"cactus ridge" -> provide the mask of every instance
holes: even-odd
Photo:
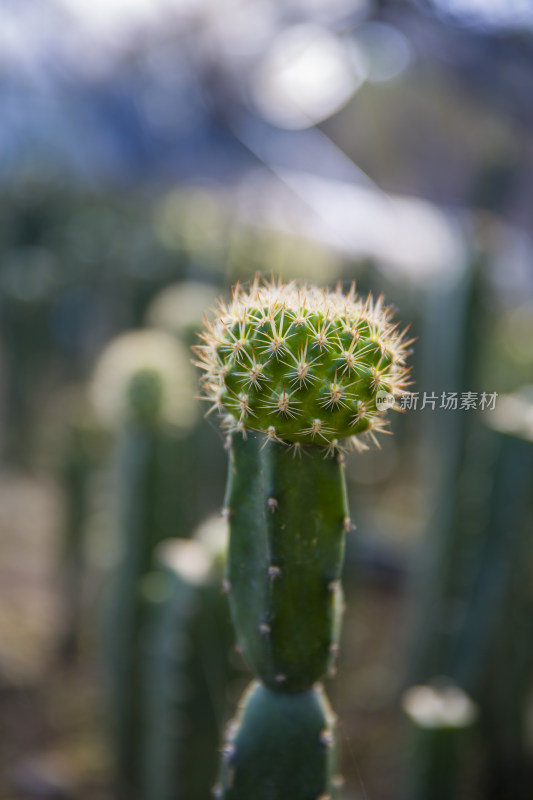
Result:
[[[228,305],[221,301],[215,319],[208,323],[202,344],[194,349],[199,358],[196,363],[205,373],[202,382],[205,396],[224,417],[224,424],[230,431],[251,429],[266,432],[268,439],[286,441],[294,445],[309,444],[337,445],[339,439],[356,446],[359,434],[382,432],[387,423],[378,405],[378,393],[385,392],[397,398],[405,393],[407,372],[405,360],[408,341],[392,320],[380,296],[375,303],[371,295],[364,302],[356,295],[354,285],[345,295],[339,287],[335,292],[294,284],[262,284],[257,277],[247,292],[238,284]]]

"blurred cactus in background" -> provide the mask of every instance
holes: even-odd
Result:
[[[526,534],[531,512],[530,497],[533,475],[527,423],[528,403],[526,397],[500,398],[482,414],[489,404],[451,415],[439,399],[451,389],[460,402],[467,395],[482,397],[486,380],[499,373],[496,359],[487,362],[487,353],[495,340],[488,309],[487,257],[486,253],[446,287],[439,286],[430,302],[425,335],[426,369],[422,368],[421,385],[434,388],[440,409],[426,416],[425,442],[428,474],[432,477],[433,512],[428,527],[418,573],[422,578],[412,599],[417,607],[410,667],[411,679],[428,682],[445,676],[473,699],[479,708],[479,725],[462,733],[462,751],[475,754],[480,738],[487,761],[483,774],[475,779],[488,797],[525,797],[527,772],[525,707],[531,662],[530,633],[517,634],[526,624],[529,605],[525,574],[531,567],[531,551]],[[432,754],[413,751],[412,770],[431,770]],[[441,782],[443,797],[461,797],[456,781]],[[433,360],[435,348],[442,350],[438,360]],[[441,336],[446,316],[446,336]],[[449,761],[450,774],[457,768]]]
[[[187,496],[191,526],[198,525],[207,513],[218,510],[217,499],[223,491],[226,467],[224,455],[218,446],[220,432],[210,417],[199,417],[190,430],[175,443],[175,451],[172,455],[170,442],[168,464],[186,466],[187,475],[175,476],[175,485],[182,487],[183,495]],[[215,304],[218,291],[213,284],[189,281],[177,284],[171,284],[154,297],[146,312],[146,324],[175,336],[180,345],[189,348],[196,342],[204,317]],[[166,536],[174,535],[170,527]],[[176,490],[173,495],[181,495]]]
[[[60,560],[60,574],[63,587],[63,621],[59,635],[58,654],[60,660],[68,663],[78,658],[83,632],[84,591],[87,574],[88,544],[87,537],[87,524],[91,512],[93,480],[99,466],[104,462],[108,448],[108,436],[95,418],[94,412],[84,391],[70,391],[64,406],[64,436],[61,453],[60,484],[64,493],[64,521],[63,550]]]
[[[168,437],[184,435],[196,421],[196,410],[191,369],[186,351],[167,333],[146,330],[125,334],[110,344],[97,363],[92,385],[93,399],[102,421],[116,428],[116,446],[113,466],[117,560],[111,579],[106,622],[106,661],[109,674],[109,707],[113,726],[120,796],[129,797],[140,784],[139,726],[141,721],[139,637],[145,614],[141,591],[142,578],[151,570],[153,549],[168,533],[164,501],[169,489],[165,475]],[[183,485],[176,483],[178,499],[174,502],[171,529],[176,533],[190,534],[186,480]],[[187,476],[187,462],[176,464]]]
[[[218,745],[221,739],[223,722],[227,717],[237,671],[232,662],[233,642],[226,597],[221,590],[227,543],[227,523],[219,517],[206,520],[189,540],[169,539],[155,549],[154,570],[143,579],[142,594],[147,607],[145,627],[141,638],[143,671],[141,692],[144,711],[142,727],[142,788],[138,796],[146,800],[210,800],[218,766]]]
[[[27,466],[30,460],[32,437],[38,395],[43,388],[45,364],[50,348],[48,320],[55,293],[57,277],[57,265],[52,254],[44,248],[25,244],[5,255],[0,276],[0,319],[3,349],[4,393],[5,440],[3,446],[6,457],[14,462]]]
[[[533,545],[531,540],[533,469],[533,389],[525,386],[512,395],[501,397],[494,412],[485,415],[486,453],[490,464],[486,490],[486,507],[482,522],[483,536],[479,542],[475,560],[476,568],[472,589],[466,600],[468,610],[458,646],[459,653],[457,674],[463,685],[471,687],[481,708],[481,733],[488,762],[483,781],[483,790],[489,798],[508,796],[519,799],[528,797],[528,721],[527,708],[533,668],[533,599],[531,591],[531,573],[533,569]]]
[[[406,691],[403,698],[403,709],[410,723],[408,738],[407,760],[408,770],[404,800],[449,800],[470,794],[461,787],[464,765],[468,760],[468,752],[464,747],[466,736],[477,721],[478,709],[466,693],[456,686],[441,680],[440,684],[415,686]]]
[[[472,506],[478,494],[469,490],[482,475],[476,474],[478,425],[475,410],[468,414],[460,412],[461,399],[466,391],[476,395],[480,388],[481,332],[483,325],[483,270],[479,261],[471,261],[467,266],[451,275],[439,276],[427,294],[421,337],[421,361],[418,387],[434,400],[427,404],[421,423],[424,427],[421,479],[425,485],[427,512],[430,516],[420,551],[413,601],[414,626],[409,681],[423,684],[439,674],[450,675],[450,661],[455,644],[454,635],[458,625],[457,616],[463,608],[464,591],[470,579],[473,535],[471,525],[476,513]],[[450,395],[456,397],[457,413],[447,408],[441,399]]]

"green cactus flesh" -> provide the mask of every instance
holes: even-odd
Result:
[[[405,343],[403,334],[398,333],[380,299],[374,304],[371,297],[364,303],[353,293],[321,291],[313,287],[297,288],[294,284],[261,286],[256,280],[248,293],[237,287],[230,305],[221,304],[219,312],[203,337],[205,343],[195,349],[199,357],[198,365],[205,371],[204,386],[206,397],[221,411],[225,412],[228,428],[262,430],[271,438],[284,440],[296,444],[330,444],[341,439],[351,440],[359,434],[382,430],[385,422],[380,402],[384,393],[397,397],[403,393],[405,385]]]
[[[112,576],[106,613],[106,662],[109,675],[109,710],[113,725],[116,762],[119,781],[125,792],[127,787],[136,783],[139,714],[138,693],[139,684],[138,635],[143,619],[143,609],[138,590],[140,578],[149,568],[151,550],[155,542],[150,538],[154,529],[154,509],[156,445],[152,432],[137,426],[130,426],[121,432],[115,457],[117,524],[121,554]]]
[[[227,573],[230,604],[240,646],[250,667],[270,687],[293,691],[308,688],[326,673],[338,649],[338,634],[342,592],[340,583],[345,531],[349,526],[343,469],[338,459],[324,458],[319,448],[310,448],[301,463],[295,461],[288,449],[279,443],[266,441],[264,435],[250,432],[245,440],[237,433],[233,434],[226,505],[230,526],[230,545]]]
[[[164,391],[164,382],[161,374],[155,369],[144,368],[134,372],[126,388],[127,402],[127,407],[132,418],[137,419],[147,424],[156,423],[160,420]]]
[[[469,695],[453,683],[444,683],[441,678],[438,684],[414,686],[405,692],[402,701],[403,709],[409,722],[407,737],[408,768],[405,775],[405,790],[402,795],[407,800],[425,800],[430,797],[434,800],[451,800],[457,796],[464,764],[464,756],[472,739],[472,734],[478,715],[478,708]]]
[[[153,551],[167,527],[166,514],[169,504],[164,492],[170,440],[169,435],[157,415],[157,401],[160,379],[155,372],[145,370],[134,373],[127,387],[127,409],[117,439],[113,463],[114,484],[114,519],[117,531],[118,559],[111,577],[106,615],[106,660],[109,677],[109,710],[113,728],[116,763],[121,796],[130,796],[131,788],[138,782],[141,714],[139,693],[140,681],[139,645],[147,611],[139,592],[142,578],[150,571]],[[179,517],[174,521],[174,530],[180,531],[184,521]]]
[[[227,800],[325,800],[333,800],[336,796],[335,785],[340,781],[336,773],[335,719],[323,691],[319,688],[297,693],[273,692],[255,681],[245,694],[238,716],[229,726],[227,739],[223,747],[223,753],[220,784],[215,787],[215,797],[223,797]]]
[[[217,745],[220,739],[222,723],[227,717],[227,688],[235,672],[230,663],[232,637],[229,628],[229,617],[226,600],[221,591],[223,554],[217,548],[223,543],[219,540],[207,546],[198,541],[182,540],[168,540],[158,547],[155,554],[156,569],[143,580],[143,594],[149,610],[144,636],[142,698],[144,712],[142,738],[143,781],[140,796],[143,800],[209,800],[218,769]]]

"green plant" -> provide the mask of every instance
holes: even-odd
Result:
[[[171,539],[159,544],[154,555],[154,570],[143,579],[142,592],[147,608],[147,622],[142,639],[142,753],[143,775],[141,797],[147,800],[209,800],[217,769],[217,747],[228,708],[230,684],[237,670],[232,666],[233,640],[226,598],[221,591],[227,541],[227,524],[219,516],[203,522],[192,540]]]
[[[62,611],[57,656],[61,662],[70,663],[78,657],[83,638],[84,596],[89,544],[87,533],[87,522],[91,512],[94,479],[98,466],[103,462],[107,448],[107,438],[94,418],[94,412],[89,406],[86,395],[70,391],[61,409],[64,427],[58,476],[63,496],[62,543],[59,566],[61,581]]]
[[[457,656],[455,668],[457,679],[474,696],[480,707],[480,733],[487,761],[484,773],[485,791],[490,797],[507,796],[520,800],[529,794],[529,763],[527,725],[528,699],[533,661],[533,598],[531,590],[531,572],[533,564],[531,529],[533,518],[533,388],[529,385],[509,395],[500,396],[493,411],[484,414],[487,461],[485,508],[482,533],[476,552],[476,568],[471,590],[466,600],[467,610],[464,623],[458,633]]]
[[[170,453],[169,461],[176,472],[178,463],[186,467],[186,474],[175,475],[175,485],[183,487],[183,495],[187,497],[187,512],[194,526],[200,523],[207,513],[218,511],[216,498],[223,492],[225,476],[225,455],[222,449],[217,447],[220,433],[210,419],[200,418],[189,431],[187,437],[181,437],[173,459]],[[206,312],[215,302],[218,290],[213,284],[188,280],[180,283],[170,284],[153,298],[146,312],[146,323],[154,328],[172,334],[181,345],[192,346],[202,328],[202,321]],[[171,528],[166,535],[175,536],[176,532]]]
[[[404,693],[402,706],[410,724],[408,739],[409,753],[405,800],[447,800],[458,796],[457,792],[461,779],[469,733],[477,721],[478,707],[464,691],[449,681],[442,681],[438,684],[413,686]]]
[[[169,438],[185,434],[196,418],[190,379],[190,367],[186,352],[170,335],[153,331],[136,331],[120,336],[110,344],[98,362],[92,386],[92,394],[101,419],[114,429],[116,434],[113,465],[113,522],[118,556],[110,581],[106,625],[106,663],[109,681],[109,708],[114,736],[113,741],[120,797],[135,797],[140,778],[140,661],[139,646],[146,615],[141,590],[142,579],[151,570],[153,549],[165,536],[167,525],[165,510],[169,491],[180,499],[184,513],[173,516],[174,530],[188,536],[187,497],[166,479]]]
[[[485,501],[481,500],[485,475],[479,464],[486,465],[490,459],[484,451],[483,433],[476,410],[453,410],[446,408],[442,398],[454,392],[459,400],[465,392],[479,392],[483,387],[480,364],[485,334],[491,328],[485,305],[484,259],[478,254],[455,274],[443,275],[433,285],[422,303],[423,315],[417,387],[422,398],[424,392],[439,398],[434,408],[430,405],[421,413],[417,422],[421,434],[423,473],[420,477],[427,509],[426,533],[421,543],[420,553],[412,587],[412,627],[407,684],[425,684],[437,675],[445,674],[461,682],[453,670],[453,661],[457,647],[457,633],[467,608],[464,598],[472,584],[472,567],[476,565],[475,542],[479,536]]]
[[[222,414],[229,436],[230,459],[225,511],[231,529],[226,586],[239,645],[249,666],[261,682],[246,694],[239,717],[229,726],[217,796],[237,800],[253,797],[268,800],[319,800],[336,795],[334,721],[318,683],[332,666],[338,651],[342,602],[341,575],[345,534],[351,527],[343,477],[343,449],[361,444],[361,433],[371,437],[385,428],[384,413],[405,390],[405,337],[392,322],[381,300],[361,302],[352,288],[348,294],[282,284],[262,285],[256,280],[247,292],[237,286],[230,304],[222,304],[203,336],[204,343],[196,348],[206,397]]]

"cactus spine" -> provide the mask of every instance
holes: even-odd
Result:
[[[323,800],[336,796],[334,720],[321,688],[317,684],[329,671],[337,654],[342,600],[340,581],[345,533],[351,525],[346,502],[342,451],[346,445],[358,446],[360,433],[372,436],[386,425],[380,399],[387,397],[387,408],[405,391],[405,343],[380,302],[360,302],[353,289],[347,294],[291,285],[262,285],[256,280],[247,293],[238,286],[229,305],[221,303],[215,319],[209,324],[197,351],[206,396],[223,415],[229,434],[230,464],[225,512],[231,528],[226,588],[240,648],[261,684],[254,684],[243,700],[240,715],[229,727],[217,795],[228,800],[243,800],[252,796],[266,800]]]

